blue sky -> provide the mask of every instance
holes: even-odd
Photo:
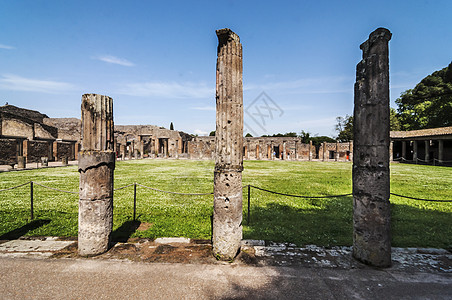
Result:
[[[0,102],[40,111],[52,117],[80,117],[81,95],[87,93],[104,94],[113,97],[115,124],[152,124],[167,127],[173,121],[175,129],[202,135],[215,129],[215,71],[217,39],[214,30],[229,27],[240,36],[243,47],[244,108],[250,110],[256,98],[264,92],[278,110],[260,126],[246,113],[245,121],[254,133],[263,134],[304,130],[314,134],[334,136],[335,117],[353,113],[353,89],[356,65],[362,56],[359,46],[377,27],[386,27],[394,34],[390,43],[390,62],[391,106],[396,107],[394,100],[406,89],[411,88],[425,76],[448,65],[452,59],[452,1],[365,1],[102,1],[0,0]]]

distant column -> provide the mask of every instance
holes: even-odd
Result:
[[[353,237],[353,256],[358,260],[377,267],[387,267],[391,265],[390,211],[389,193],[390,189],[389,154],[389,58],[388,43],[391,38],[391,34],[388,29],[380,28],[370,34],[369,39],[359,46],[363,52],[363,57],[357,66],[354,105],[354,147],[353,176],[353,222],[354,226]]]
[[[326,142],[323,142],[322,145],[323,145],[322,150],[322,160],[325,161],[326,151]]]
[[[443,151],[444,145],[443,140],[438,140],[438,159],[440,163],[442,162],[443,158]]]
[[[340,143],[336,142],[336,148],[335,157],[335,161],[338,161],[339,159],[339,144]]]
[[[402,141],[402,158],[405,159],[406,159],[406,141]]]
[[[312,148],[312,141],[313,140],[309,141],[309,161],[312,161],[312,155],[313,157]]]
[[[260,159],[259,144],[257,144],[256,147],[256,160],[259,160]]]
[[[390,147],[389,154],[391,163],[393,160],[393,146],[394,142],[392,140],[390,143]]]
[[[418,144],[416,140],[414,141],[413,142],[413,159],[416,163],[417,162],[418,156]]]
[[[353,156],[354,150],[353,141],[349,141],[349,149],[350,153],[349,158],[350,161],[353,161]]]
[[[284,142],[283,140],[283,145],[282,149],[283,147],[283,152],[281,157],[282,159],[286,159],[287,160],[286,144],[285,140]]]
[[[113,189],[115,162],[114,143],[113,106],[112,98],[105,96],[93,94],[86,94],[82,96],[81,115],[81,150],[79,154],[80,187],[78,249],[79,254],[86,256],[100,254],[108,250],[113,222]]]
[[[425,143],[425,161],[428,163],[430,159],[430,140],[426,140]]]
[[[234,258],[240,249],[242,236],[242,181],[243,159],[243,96],[242,73],[242,46],[238,35],[226,28],[215,31],[219,42],[217,52],[218,56],[216,70],[216,127],[215,146],[214,197],[213,228],[213,234],[212,238],[214,255],[221,260],[230,260]]]
[[[298,160],[298,141],[295,141],[295,146],[294,157],[295,155],[294,159],[297,160]]]

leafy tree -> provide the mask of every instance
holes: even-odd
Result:
[[[170,125],[170,130],[174,130],[173,122],[171,122]]]
[[[299,137],[301,138],[301,142],[307,144],[311,140],[310,133],[308,132],[304,132],[306,131],[302,130]]]
[[[209,136],[215,136],[216,131],[211,131],[209,134]]]
[[[337,141],[342,142],[346,142],[352,140],[353,140],[353,116],[346,115],[345,117],[341,117],[341,116],[336,118],[337,123],[335,126],[335,128],[338,133]]]
[[[409,89],[401,94],[401,96],[395,101],[398,105],[398,113],[401,125],[401,129],[406,130],[411,130],[441,127],[452,126],[452,61],[447,68],[434,72],[423,79],[413,89]]]
[[[249,133],[248,133],[244,136],[247,137],[254,137]]]

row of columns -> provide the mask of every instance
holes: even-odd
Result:
[[[379,28],[370,35],[368,40],[362,44],[363,58],[357,67],[357,77],[355,88],[354,130],[356,158],[353,163],[353,255],[356,259],[375,266],[383,267],[391,265],[389,190],[389,76],[388,43],[392,35],[387,29]],[[215,31],[218,39],[216,74],[216,124],[214,186],[214,202],[212,226],[212,237],[213,253],[218,259],[227,260],[234,259],[240,249],[242,236],[242,181],[243,159],[243,118],[242,47],[238,35],[226,28]],[[113,101],[110,97],[91,94],[82,96],[82,147],[79,158],[80,186],[79,215],[79,254],[84,255],[95,255],[107,251],[110,240],[113,218],[113,173],[115,165],[113,126]]]
[[[427,163],[428,162],[432,159],[430,156],[430,146],[431,140],[424,140],[424,159]],[[444,159],[444,141],[442,140],[437,140],[438,142],[438,159],[441,163]],[[416,161],[419,159],[418,154],[418,140],[414,140],[412,141],[413,145],[413,160]],[[407,141],[402,141],[402,152],[401,157],[405,159],[407,158]],[[391,148],[393,148],[393,143],[395,142],[391,142]]]

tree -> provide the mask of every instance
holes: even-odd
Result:
[[[216,131],[211,131],[209,134],[209,136],[215,136]]]
[[[248,133],[244,136],[247,137],[254,137],[249,133]]]
[[[401,129],[406,130],[411,130],[441,127],[452,126],[452,61],[447,68],[434,72],[423,79],[413,89],[409,89],[402,93],[400,97],[396,100],[398,107],[398,114],[401,125]]]
[[[353,140],[353,116],[346,115],[345,117],[341,117],[341,116],[336,118],[337,123],[335,126],[335,128],[338,133],[337,141],[342,142],[346,142],[352,140]]]
[[[337,141],[341,142],[345,142],[353,140],[353,116],[346,115],[345,117],[336,117],[337,123],[335,128],[338,133]],[[397,113],[395,109],[391,107],[390,110],[390,131],[396,131],[401,130],[401,125]]]
[[[174,130],[173,122],[171,122],[170,125],[170,130]]]
[[[302,130],[299,137],[301,138],[301,142],[307,144],[311,140],[310,133],[308,132],[304,132],[306,131]]]

